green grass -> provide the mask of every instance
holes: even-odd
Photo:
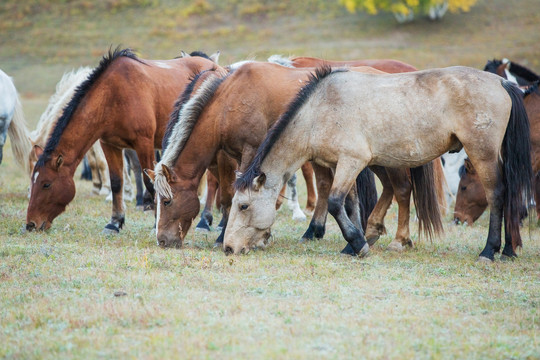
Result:
[[[433,241],[418,240],[415,222],[410,223],[417,248],[400,254],[385,250],[396,230],[397,210],[394,204],[385,221],[390,233],[380,239],[367,259],[355,259],[338,255],[345,243],[334,220],[329,219],[326,239],[301,245],[298,241],[308,223],[294,223],[287,208],[280,210],[274,230],[275,238],[269,249],[231,258],[211,246],[218,233],[202,234],[190,232],[183,250],[162,250],[155,245],[152,217],[136,211],[134,204],[128,205],[126,227],[118,237],[107,237],[100,234],[110,215],[110,204],[91,194],[91,184],[77,180],[77,196],[47,233],[20,234],[26,214],[28,177],[14,165],[8,142],[0,169],[0,358],[437,358],[540,359],[539,327],[540,281],[540,228],[527,220],[522,231],[524,247],[516,261],[485,264],[475,262],[488,234],[485,214],[473,227],[452,226],[450,214],[445,219],[445,235]],[[0,3],[0,67],[16,79],[28,121],[33,129],[63,71],[82,65],[95,66],[110,44],[132,46],[146,58],[171,58],[182,50],[222,50],[222,65],[254,56],[260,60],[273,53],[321,56],[336,59],[372,57],[396,58],[423,68],[458,64],[481,67],[492,57],[507,57],[540,71],[537,0],[521,0],[518,7],[504,0],[482,1],[467,14],[448,14],[440,24],[423,20],[403,26],[395,25],[391,16],[372,17],[348,14],[332,1],[310,0],[283,7],[283,2],[264,1],[198,2],[211,8],[191,8],[187,1],[108,0],[103,2],[46,0],[19,1],[9,0]]]

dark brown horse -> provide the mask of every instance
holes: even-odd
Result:
[[[379,166],[370,167],[380,180],[383,186],[383,191],[375,207],[369,217],[365,234],[368,243],[372,245],[377,241],[380,235],[386,234],[386,229],[384,223],[384,218],[395,195],[398,205],[398,225],[395,239],[388,247],[394,250],[400,250],[413,245],[410,235],[410,203],[412,190],[409,171],[405,169],[384,168]],[[324,65],[333,67],[354,66],[368,66],[389,73],[401,73],[417,71],[416,67],[397,60],[385,59],[376,59],[345,61],[336,61],[310,57],[295,57],[291,59],[286,59],[274,56],[273,59],[285,65],[296,67],[319,67]],[[440,158],[436,158],[433,164],[436,177],[437,195],[441,210],[446,211],[446,200],[444,196],[444,176]],[[303,237],[310,240],[314,235],[319,238],[324,232],[324,224],[315,223],[319,217],[312,218],[312,225]],[[430,212],[424,213],[422,207],[417,210],[421,225],[430,226],[433,220]],[[331,183],[324,187],[329,189]],[[317,171],[329,171],[320,169]]]
[[[529,118],[530,128],[531,154],[532,168],[535,175],[533,189],[536,205],[537,218],[540,222],[540,97],[539,86],[540,78],[537,74],[523,66],[505,59],[501,60],[494,60],[488,61],[484,69],[486,71],[492,72],[516,82],[522,87],[527,88],[524,92],[524,105]],[[480,217],[487,207],[487,202],[485,192],[481,184],[476,171],[470,161],[466,161],[463,168],[460,171],[460,182],[456,199],[456,203],[454,213],[454,219],[456,223],[466,223],[470,225]],[[521,239],[516,239],[515,243],[521,246]],[[525,215],[526,211],[522,211],[521,216]],[[525,208],[528,204],[523,204]]]
[[[135,148],[143,169],[151,166],[154,160],[154,148],[160,148],[167,120],[176,98],[184,89],[194,74],[206,69],[218,69],[217,64],[205,56],[194,56],[169,60],[146,60],[138,58],[130,49],[119,50],[118,48],[104,56],[99,65],[85,81],[80,85],[58,121],[47,142],[45,149],[40,155],[32,175],[31,197],[27,212],[27,230],[46,229],[50,227],[53,220],[62,212],[75,195],[73,175],[84,155],[94,142],[100,139],[109,166],[113,204],[111,220],[105,228],[106,232],[117,233],[125,222],[125,211],[122,197],[123,173],[123,163],[122,148]],[[145,178],[145,185],[153,197],[154,190],[151,182]]]
[[[177,124],[164,153],[163,159],[155,168],[155,172],[146,170],[148,174],[154,178],[157,194],[157,237],[159,245],[180,247],[184,237],[199,209],[199,203],[194,190],[206,168],[218,173],[220,184],[224,185],[221,189],[221,203],[226,218],[233,193],[231,185],[235,178],[234,167],[229,162],[227,169],[223,169],[222,162],[216,157],[220,149],[239,163],[240,173],[250,160],[269,128],[308,78],[310,69],[293,69],[269,63],[247,63],[234,71],[229,76],[220,78],[212,76],[206,79],[196,79],[200,87],[194,96],[190,98],[176,114],[172,114],[170,124],[174,122]],[[184,93],[183,98],[187,101],[188,95]],[[222,242],[222,234],[216,242]],[[319,188],[319,177],[316,184]],[[319,199],[323,197],[319,191]],[[178,122],[174,119],[179,116]]]

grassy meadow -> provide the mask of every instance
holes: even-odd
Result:
[[[396,230],[397,206],[393,205],[386,219],[388,235],[381,237],[365,260],[338,255],[345,243],[334,220],[329,218],[324,241],[299,243],[308,222],[294,222],[286,206],[279,211],[272,245],[264,251],[228,257],[212,246],[218,234],[190,232],[182,250],[158,248],[152,230],[153,216],[135,210],[135,203],[128,204],[125,227],[118,236],[105,236],[100,233],[110,217],[111,207],[103,198],[91,195],[91,183],[76,179],[77,196],[47,233],[21,233],[26,214],[28,177],[15,165],[8,140],[0,170],[0,358],[16,359],[41,358],[209,358],[267,358],[496,359],[540,359],[540,228],[534,220],[526,220],[522,230],[524,247],[515,261],[487,264],[475,262],[486,241],[488,219],[485,213],[473,227],[454,226],[451,212],[445,216],[445,234],[431,241],[418,238],[415,221],[410,226],[417,247],[402,254],[385,250]],[[19,91],[29,126],[33,130],[63,72],[82,65],[95,66],[111,44],[132,47],[144,58],[172,58],[182,50],[221,51],[221,65],[251,57],[261,60],[272,54],[319,56],[334,59],[371,58],[397,58],[421,68],[460,65],[482,68],[488,59],[506,57],[540,72],[540,44],[538,0],[479,0],[468,14],[447,14],[440,23],[423,20],[399,26],[390,15],[349,14],[334,1],[310,0],[299,2],[237,0],[233,1],[111,0],[96,2],[88,0],[6,0],[0,3],[0,68],[13,77]],[[305,205],[305,188],[300,180],[300,199]]]

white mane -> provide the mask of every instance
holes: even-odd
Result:
[[[292,68],[294,67],[292,62],[291,57],[284,57],[283,55],[279,55],[275,54],[276,55],[272,55],[268,58],[268,62],[277,64],[283,66],[287,67]]]

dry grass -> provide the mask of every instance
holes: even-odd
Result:
[[[27,203],[25,174],[15,167],[8,143],[0,173],[0,358],[387,358],[540,358],[538,307],[540,303],[540,230],[535,223],[524,225],[524,248],[516,262],[483,265],[475,261],[485,242],[487,218],[483,217],[473,228],[454,227],[447,216],[445,237],[432,241],[417,241],[416,249],[403,253],[386,252],[391,236],[382,236],[369,257],[361,260],[337,255],[345,244],[334,221],[330,220],[325,241],[302,244],[297,243],[307,224],[291,222],[288,209],[281,210],[275,228],[276,240],[269,249],[240,257],[228,257],[211,246],[217,234],[203,235],[191,232],[184,250],[157,249],[151,230],[153,219],[129,206],[126,227],[116,238],[99,234],[110,216],[110,205],[90,194],[90,183],[77,181],[77,197],[47,234],[21,234]],[[95,65],[110,44],[122,44],[139,49],[144,57],[173,58],[181,49],[222,50],[222,64],[253,56],[262,59],[273,53],[322,56],[330,58],[394,57],[424,68],[457,64],[482,67],[487,59],[505,56],[539,70],[537,24],[540,19],[535,0],[522,0],[518,8],[503,0],[481,1],[468,15],[448,15],[441,23],[421,22],[399,27],[388,17],[352,16],[331,2],[311,0],[292,8],[273,1],[200,1],[202,14],[185,14],[189,2],[126,0],[56,2],[45,11],[38,11],[48,1],[16,2],[9,0],[0,5],[1,40],[0,67],[15,77],[29,122],[34,126],[63,71],[82,65]],[[394,206],[386,219],[390,235],[395,232],[397,214]]]

